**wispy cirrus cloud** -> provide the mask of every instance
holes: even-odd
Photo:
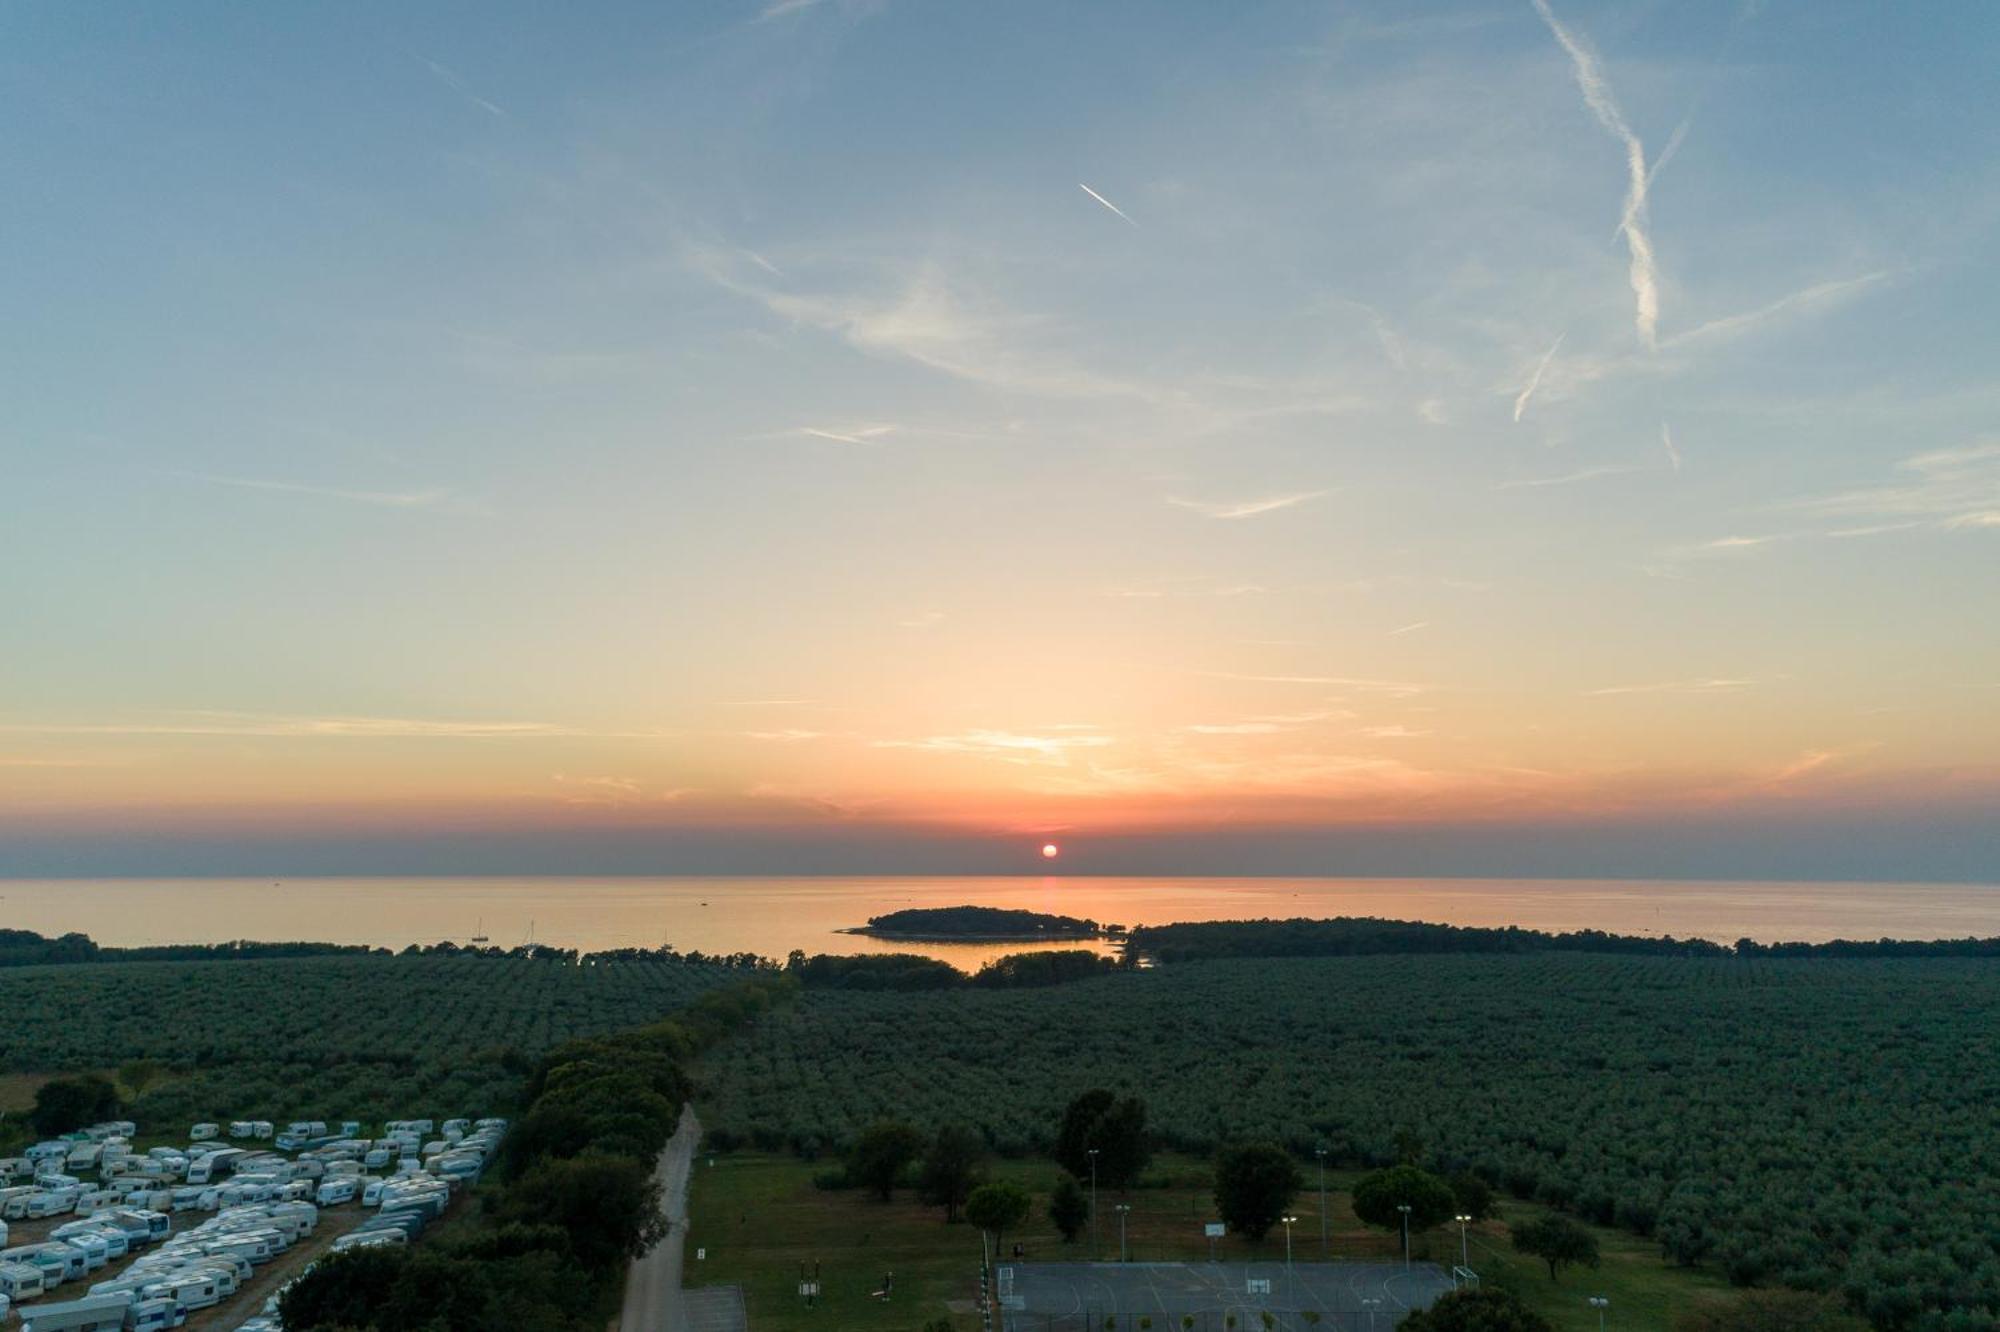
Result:
[[[1513,421],[1517,424],[1521,422],[1527,408],[1563,341],[1566,334],[1559,334],[1538,362],[1528,381],[1516,398],[1513,408]]]
[[[1656,345],[1659,314],[1658,279],[1647,214],[1647,195],[1650,179],[1643,144],[1627,122],[1611,92],[1595,53],[1556,17],[1546,0],[1531,0],[1535,8],[1570,59],[1576,81],[1587,106],[1603,128],[1621,142],[1627,159],[1628,187],[1619,229],[1626,239],[1629,257],[1629,279],[1635,301],[1635,326],[1640,342],[1650,349]]]
[[[1130,225],[1136,228],[1138,224],[1121,209],[1087,184],[1079,182],[1079,188],[1093,200]]]
[[[131,722],[53,723],[0,723],[0,732],[18,733],[121,736],[198,736],[351,739],[529,739],[586,735],[576,728],[543,722],[427,719],[338,715],[324,716],[266,714],[221,711],[183,711]]]
[[[1893,277],[1893,270],[1883,269],[1845,278],[1820,282],[1789,293],[1760,307],[1711,320],[1669,337],[1661,344],[1671,350],[1696,344],[1728,340],[1772,321],[1834,307],[1848,297]]]
[[[792,433],[801,436],[854,445],[872,445],[895,433],[897,427],[888,423],[845,427],[799,426]]]
[[[449,491],[440,489],[413,491],[382,491],[339,488],[268,479],[209,474],[194,474],[196,478],[213,485],[248,490],[301,495],[383,507],[407,509],[433,509],[457,506],[464,503]]]
[[[1302,505],[1322,497],[1331,492],[1325,490],[1288,493],[1241,501],[1208,501],[1170,496],[1166,500],[1167,504],[1221,520],[1235,520],[1272,513]]]
[[[1198,671],[1204,677],[1252,683],[1320,686],[1401,696],[1412,696],[1426,692],[1431,686],[1412,682],[1348,676],[1239,673],[1214,671]]]
[[[1750,687],[1755,682],[1745,679],[1719,677],[1600,687],[1586,691],[1586,696],[1597,697],[1668,694],[1685,695],[1713,695],[1738,693]]]
[[[1512,480],[1498,483],[1497,489],[1505,490],[1564,486],[1595,479],[1631,473],[1639,469],[1628,466],[1596,466],[1547,477]]]
[[[419,55],[419,60],[426,66],[436,79],[471,105],[495,117],[505,118],[508,114],[504,108],[474,92],[464,78],[454,70],[438,62]]]
[[[1790,511],[1837,517],[1887,518],[1951,530],[2000,529],[2000,438],[1958,448],[1934,450],[1908,457],[1896,465],[1903,479],[1889,484],[1860,488],[1794,501],[1782,507]],[[1892,521],[1874,529],[1882,531],[1902,530],[1904,523]],[[1872,535],[1867,529],[1849,529],[1845,535]]]
[[[884,749],[904,749],[967,755],[1016,763],[1066,764],[1071,750],[1102,748],[1113,743],[1113,737],[1095,732],[1065,731],[1054,736],[990,729],[976,729],[957,734],[939,735],[907,740],[883,739],[872,741],[872,747]]]

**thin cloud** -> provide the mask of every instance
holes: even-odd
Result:
[[[872,445],[896,432],[896,427],[887,423],[838,429],[827,427],[805,426],[798,427],[794,433],[798,435],[854,445]]]
[[[1604,477],[1627,474],[1637,469],[1627,466],[1598,466],[1549,477],[1514,480],[1499,483],[1496,488],[1503,490],[1562,486]]]
[[[493,102],[474,93],[461,75],[443,64],[425,57],[417,57],[439,81],[470,104],[495,117],[504,118],[508,116],[507,111]]]
[[[0,731],[16,733],[128,736],[200,736],[345,739],[529,739],[586,735],[571,727],[539,722],[441,720],[355,716],[304,716],[205,711],[173,713],[161,719],[124,723],[59,724],[55,723],[0,724]]]
[[[1124,211],[1086,184],[1079,182],[1079,188],[1091,198],[1130,225],[1136,228],[1138,224]]]
[[[1758,308],[1709,321],[1668,338],[1663,345],[1671,349],[1699,342],[1731,338],[1758,325],[1783,316],[1830,306],[1846,296],[1886,280],[1893,275],[1892,270],[1878,270],[1852,277],[1821,282],[1793,292]]]
[[[1262,515],[1294,507],[1312,501],[1329,493],[1326,489],[1277,495],[1253,500],[1234,502],[1212,502],[1169,496],[1166,501],[1170,505],[1199,513],[1214,519],[1233,520]]]
[[[1432,735],[1433,731],[1426,729],[1414,729],[1398,724],[1363,727],[1360,733],[1375,738],[1417,738]]]
[[[1627,123],[1611,92],[1595,54],[1557,19],[1546,0],[1532,0],[1534,7],[1571,60],[1576,81],[1586,104],[1601,126],[1619,140],[1625,149],[1628,173],[1628,190],[1619,229],[1626,239],[1630,259],[1628,276],[1635,300],[1635,326],[1641,343],[1650,349],[1656,346],[1659,305],[1657,273],[1647,216],[1647,192],[1650,179],[1643,144]]]
[[[412,491],[373,491],[353,490],[266,479],[197,473],[198,479],[214,485],[267,492],[303,495],[385,507],[411,509],[440,507],[454,502],[450,492],[442,490]]]
[[[1103,747],[1114,743],[1109,735],[1068,733],[1050,736],[996,730],[980,729],[957,734],[932,736],[911,740],[877,740],[871,743],[877,749],[903,749],[968,755],[1016,763],[1067,764],[1070,750]]]
[[[1632,685],[1607,686],[1586,691],[1586,696],[1597,697],[1664,694],[1689,695],[1709,695],[1737,693],[1749,687],[1754,682],[1746,679],[1720,678],[1696,679]]]
[[[1427,621],[1420,621],[1410,623],[1388,631],[1386,636],[1394,637],[1416,632],[1428,627],[1431,622]]]
[[[1426,692],[1429,686],[1409,682],[1353,677],[1309,675],[1256,674],[1211,671],[1196,672],[1206,677],[1244,682],[1318,686],[1350,689],[1401,696],[1409,696]]]
[[[1896,465],[1903,479],[1891,484],[1862,488],[1791,502],[1784,509],[1836,517],[1882,518],[1888,521],[1861,528],[1848,528],[1841,534],[1852,536],[1898,530],[1914,524],[1958,531],[2000,528],[2000,439],[1953,449],[1935,450],[1907,457]]]
[[[1673,471],[1677,474],[1682,470],[1682,456],[1675,444],[1668,422],[1661,422],[1661,440]]]
[[[815,8],[821,4],[824,0],[775,0],[775,2],[767,5],[757,15],[755,22],[766,23]]]
[[[1530,379],[1515,400],[1513,411],[1513,419],[1516,424],[1520,423],[1528,405],[1541,383],[1544,375],[1566,336],[1566,332],[1558,335],[1538,363]]]

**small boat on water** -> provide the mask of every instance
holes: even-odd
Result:
[[[489,942],[489,937],[483,932],[483,917],[480,917],[476,927],[477,931],[471,938],[470,942],[474,944],[485,944]]]

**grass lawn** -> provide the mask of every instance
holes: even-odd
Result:
[[[750,1323],[762,1332],[796,1329],[879,1329],[909,1332],[946,1316],[963,1332],[979,1326],[973,1307],[980,1247],[979,1233],[965,1224],[944,1225],[940,1209],[922,1207],[906,1189],[885,1205],[858,1190],[818,1191],[811,1179],[830,1165],[748,1152],[697,1158],[691,1190],[686,1272],[689,1286],[724,1282],[743,1286]],[[1484,1279],[1513,1289],[1565,1332],[1596,1332],[1597,1318],[1586,1297],[1603,1294],[1611,1299],[1610,1328],[1668,1329],[1681,1312],[1731,1298],[1720,1277],[1663,1266],[1652,1242],[1613,1231],[1596,1230],[1604,1261],[1597,1271],[1568,1270],[1553,1284],[1544,1266],[1510,1251],[1504,1224],[1495,1220],[1471,1228],[1472,1265]],[[1162,1157],[1148,1173],[1157,1184],[1123,1196],[1101,1191],[1099,1246],[1106,1260],[1118,1257],[1117,1202],[1129,1202],[1126,1243],[1132,1261],[1203,1260],[1209,1253],[1200,1226],[1213,1215],[1205,1162]],[[991,1171],[1029,1187],[1037,1202],[1021,1234],[1003,1237],[1008,1254],[1019,1241],[1030,1261],[1085,1261],[1091,1257],[1089,1238],[1066,1246],[1046,1218],[1046,1201],[1060,1171],[1047,1161],[1001,1161]],[[1359,1174],[1328,1171],[1328,1233],[1332,1257],[1392,1258],[1400,1252],[1399,1238],[1363,1227],[1348,1209],[1345,1190]],[[1319,1258],[1320,1230],[1316,1173],[1306,1170],[1308,1187],[1297,1200],[1293,1251],[1298,1262]],[[1233,1237],[1222,1242],[1216,1255],[1226,1261],[1283,1258],[1282,1230],[1258,1247]],[[1457,1258],[1457,1234],[1448,1228],[1419,1239],[1414,1256],[1451,1264]],[[810,1311],[796,1293],[802,1265],[818,1267],[823,1293]],[[1527,1221],[1542,1209],[1508,1202],[1505,1216]],[[887,1304],[870,1296],[892,1272],[895,1292]]]

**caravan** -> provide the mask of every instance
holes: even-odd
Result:
[[[123,1332],[131,1302],[121,1295],[84,1297],[79,1300],[37,1306],[22,1313],[22,1332]]]
[[[0,1259],[0,1295],[16,1303],[36,1297],[44,1293],[46,1286],[43,1270],[37,1265],[19,1261]]]

